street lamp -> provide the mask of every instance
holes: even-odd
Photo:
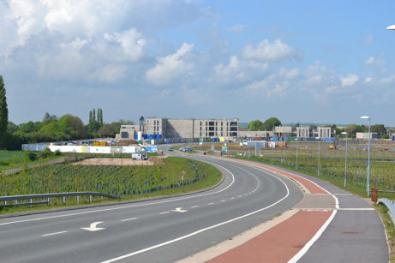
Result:
[[[346,187],[347,181],[347,166],[348,150],[348,134],[347,132],[343,132],[340,134],[345,135],[345,158],[344,175],[344,187]]]
[[[368,120],[368,152],[367,171],[367,178],[366,187],[367,195],[370,196],[370,186],[371,168],[371,130],[371,117],[366,115],[359,118],[363,119]]]
[[[391,25],[386,28],[388,30],[395,30],[395,25]]]

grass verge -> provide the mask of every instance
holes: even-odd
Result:
[[[383,205],[379,204],[381,205],[376,205],[376,208],[380,215],[382,219],[387,235],[388,240],[388,244],[390,248],[390,252],[389,259],[391,263],[395,263],[395,228],[393,223],[388,213],[388,208]]]
[[[174,195],[197,191],[211,187],[219,183],[222,178],[222,173],[215,167],[206,163],[183,158],[170,157],[163,160],[162,164],[154,166],[132,167],[95,166],[95,167],[61,164],[31,169],[16,175],[8,176],[0,176],[0,195],[28,194],[33,193],[89,191],[101,192],[121,196],[121,199],[116,201],[107,199],[102,201],[100,198],[94,198],[93,203],[113,203],[121,201],[129,201]],[[0,214],[16,213],[20,212],[45,210],[55,208],[76,207],[76,198],[68,198],[65,206],[60,198],[53,198],[50,205],[38,205],[30,207],[4,207],[0,210]],[[88,205],[89,201],[88,197],[80,198],[80,205]]]

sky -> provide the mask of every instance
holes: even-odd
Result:
[[[140,115],[177,118],[225,118],[238,117],[242,122],[275,116],[286,123],[362,123],[360,115],[371,115],[373,123],[382,123],[395,127],[394,109],[395,101],[395,31],[386,30],[387,26],[395,24],[395,2],[390,0],[374,1],[369,0],[353,1],[336,0],[328,1],[307,1],[221,0],[215,1],[193,0],[61,0],[0,0],[0,72],[5,82],[9,107],[9,119],[16,123],[42,119],[45,112],[60,116],[67,113],[78,115],[86,122],[90,108],[102,108],[106,122],[122,119],[137,120]]]

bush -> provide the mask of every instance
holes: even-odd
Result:
[[[58,150],[56,150],[54,154],[56,155],[54,156],[60,156],[61,154],[62,153]]]
[[[36,153],[34,152],[27,152],[26,155],[27,159],[31,161],[33,161],[37,160],[37,156],[38,157]]]
[[[46,148],[45,150],[40,153],[40,158],[47,158],[53,154],[50,149]]]

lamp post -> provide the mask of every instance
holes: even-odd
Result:
[[[341,134],[346,136],[345,139],[345,158],[344,175],[344,187],[346,187],[347,183],[347,167],[348,151],[348,133],[346,132],[342,132]]]
[[[371,168],[371,130],[371,118],[372,117],[364,115],[366,116],[362,116],[359,118],[368,120],[368,151],[367,170],[367,178],[366,187],[367,195],[370,196],[370,186]]]

